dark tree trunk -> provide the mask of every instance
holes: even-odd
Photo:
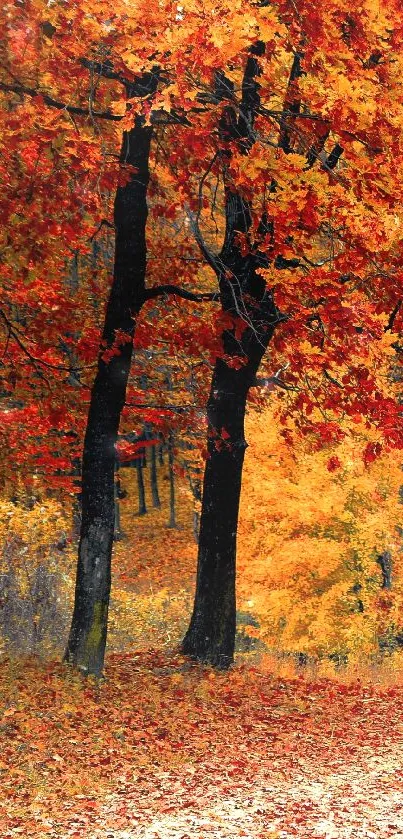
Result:
[[[229,142],[237,142],[241,153],[247,155],[254,141],[253,128],[254,117],[259,107],[259,86],[256,79],[260,72],[258,59],[264,52],[264,45],[258,42],[247,62],[243,80],[240,116],[230,104],[224,108],[219,128],[222,143],[221,156],[226,193],[225,207],[226,223],[224,243],[219,256],[209,259],[218,276],[222,309],[234,319],[234,328],[226,329],[222,335],[223,357],[216,360],[207,410],[208,420],[207,458],[204,476],[195,601],[191,621],[182,645],[183,652],[196,659],[222,669],[229,667],[234,657],[236,618],[235,581],[236,575],[236,540],[243,464],[246,445],[244,434],[244,419],[249,388],[254,384],[261,360],[280,318],[272,298],[258,269],[269,261],[255,244],[245,255],[239,247],[239,233],[248,238],[251,222],[251,210],[247,201],[233,188],[227,167],[232,157]],[[230,80],[226,80],[224,98],[230,98],[232,87]]]
[[[226,329],[223,334],[223,357],[216,362],[208,407],[208,455],[204,478],[196,591],[193,613],[188,631],[183,642],[183,651],[197,659],[221,668],[229,667],[233,659],[235,635],[235,584],[236,538],[243,463],[245,446],[243,427],[248,391],[255,381],[260,362],[277,325],[287,318],[278,312],[272,295],[261,276],[260,269],[271,265],[275,270],[300,268],[299,258],[287,259],[275,251],[274,222],[264,205],[259,224],[253,229],[251,205],[233,185],[230,167],[233,147],[237,146],[239,154],[247,156],[255,141],[254,122],[260,106],[260,57],[264,55],[265,45],[259,40],[250,50],[243,77],[240,108],[235,110],[232,103],[236,94],[232,81],[219,72],[216,77],[216,100],[226,100],[219,124],[220,149],[219,154],[225,188],[225,235],[222,249],[216,257],[210,253],[196,225],[196,236],[203,254],[218,276],[222,309],[234,319],[234,329]],[[300,110],[297,82],[302,73],[302,55],[298,53],[294,57],[284,102],[285,117],[281,120],[278,145],[287,153],[291,152],[296,137],[295,122]],[[312,166],[326,139],[325,134],[308,153],[307,166]],[[276,192],[276,183],[271,181],[270,192]],[[335,166],[338,158],[336,154],[330,165]]]
[[[169,500],[169,520],[168,527],[173,529],[177,527],[176,519],[175,498],[175,487],[174,464],[174,451],[173,438],[172,434],[169,434],[168,439],[168,462],[169,484],[170,491]]]
[[[201,471],[197,468],[196,472],[196,476],[192,476],[192,471],[190,466],[185,460],[185,468],[187,473],[189,484],[194,501],[200,504],[202,500],[201,482],[197,476],[197,472]],[[200,522],[200,514],[199,510],[195,508],[193,511],[193,533],[195,541],[198,545],[199,540]]]
[[[115,514],[114,537],[114,541],[119,541],[123,538],[123,534],[121,528],[120,504],[120,500],[122,496],[121,486],[120,481],[119,474],[120,473],[116,472],[115,477],[114,493],[115,503]]]
[[[137,471],[138,495],[138,515],[145,515],[147,512],[145,493],[145,489],[142,462],[139,460],[136,467]]]
[[[161,506],[158,489],[157,461],[156,447],[152,445],[151,450],[150,475],[151,490],[153,507],[160,508]]]
[[[111,578],[111,558],[115,519],[114,479],[115,451],[121,413],[125,402],[126,389],[131,363],[135,318],[141,307],[144,295],[146,264],[146,244],[145,231],[147,216],[147,204],[146,200],[149,172],[148,165],[152,128],[144,126],[142,118],[138,117],[132,130],[124,133],[120,158],[123,171],[127,172],[129,167],[135,167],[128,182],[117,189],[114,208],[114,220],[116,232],[114,270],[113,280],[107,307],[96,376],[93,384],[84,443],[82,470],[82,518],[73,617],[64,659],[86,672],[98,676],[102,673],[106,641]],[[128,96],[152,94],[156,89],[157,77],[150,73],[128,91]],[[124,331],[128,340],[120,346],[120,354],[108,357],[107,350],[114,345],[117,330]]]
[[[209,427],[208,438],[208,451],[204,477],[202,507],[200,522],[197,577],[194,607],[190,625],[182,644],[183,653],[220,669],[226,669],[233,661],[235,641],[236,603],[235,589],[236,573],[236,543],[242,474],[246,444],[244,433],[244,421],[248,391],[259,365],[262,353],[260,345],[246,367],[239,370],[232,369],[220,358],[216,362],[207,409]]]
[[[382,574],[382,588],[388,589],[392,589],[392,557],[390,551],[385,551],[376,558],[381,568]]]

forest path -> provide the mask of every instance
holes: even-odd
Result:
[[[5,839],[23,836],[38,839],[271,839],[305,838],[328,839],[399,839],[403,834],[403,686],[396,684],[377,686],[357,680],[346,683],[300,675],[286,678],[243,663],[224,674],[191,663],[174,653],[151,650],[146,653],[109,656],[105,681],[100,684],[84,679],[58,663],[42,664],[37,660],[1,665],[2,704],[0,769],[3,796],[0,802],[0,836]]]

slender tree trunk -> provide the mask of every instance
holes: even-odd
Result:
[[[120,505],[121,489],[119,473],[115,471],[114,499],[115,497],[115,516],[114,537],[114,541],[120,541],[123,537],[121,526]]]
[[[188,477],[189,484],[194,501],[200,504],[202,500],[201,482],[197,477],[193,478],[189,464],[185,462],[185,466]],[[200,513],[198,509],[193,509],[193,533],[195,541],[198,545],[199,540],[200,522]]]
[[[152,445],[151,449],[150,478],[152,498],[153,507],[160,508],[161,506],[158,489],[157,461],[156,447]]]
[[[196,509],[193,513],[193,531],[194,539],[197,545],[199,543],[200,525],[200,514]]]
[[[80,458],[75,458],[73,462],[73,473],[75,477],[74,484],[79,490],[74,496],[72,507],[72,536],[74,540],[78,539],[80,533],[82,513],[81,477],[79,477],[81,474],[81,462]]]
[[[148,166],[152,129],[144,125],[143,118],[138,117],[132,130],[124,132],[120,159],[123,170],[134,167],[132,175],[127,183],[117,189],[114,208],[114,220],[116,232],[114,270],[113,280],[107,307],[97,371],[91,393],[90,405],[84,442],[82,470],[82,518],[73,617],[64,659],[86,672],[99,676],[102,672],[105,652],[111,579],[111,558],[115,519],[114,479],[115,451],[121,413],[125,402],[126,388],[130,370],[135,320],[143,302],[146,266],[146,237],[147,205],[146,198],[149,175]],[[156,90],[157,75],[148,74],[128,92],[128,96],[150,94]],[[120,347],[120,354],[109,357],[106,351],[115,344],[117,329],[125,333],[127,339]]]
[[[145,493],[145,489],[143,472],[143,468],[141,460],[138,460],[136,468],[137,470],[138,496],[138,515],[145,515],[147,512]]]
[[[169,504],[169,520],[168,527],[173,529],[177,527],[175,505],[175,487],[174,464],[174,456],[173,435],[169,433],[168,440],[168,462],[169,484],[170,489]]]

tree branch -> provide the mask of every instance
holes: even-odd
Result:
[[[57,365],[37,357],[32,354],[20,337],[16,328],[5,314],[3,310],[0,309],[0,315],[9,330],[9,337],[13,338],[16,343],[27,357],[32,363],[36,371],[46,382],[49,385],[43,374],[36,366],[39,365],[54,370],[67,372],[71,374],[81,370],[94,368],[98,365],[95,363],[87,365],[70,367],[62,365]]]
[[[181,405],[181,406],[170,404],[149,404],[133,402],[126,402],[125,407],[140,409],[142,410],[147,409],[151,409],[164,410],[179,413],[183,413],[187,411],[200,410],[205,410],[205,405],[195,405],[191,404],[187,405]]]
[[[334,169],[338,162],[344,150],[342,146],[337,142],[333,149],[327,157],[323,163],[324,167],[328,169]]]
[[[393,331],[393,328],[394,322],[398,314],[403,303],[403,299],[400,299],[395,306],[391,313],[389,317],[388,322],[385,328],[385,331]]]
[[[115,225],[108,220],[106,219],[102,219],[93,233],[88,240],[92,242],[97,235],[104,226],[115,231]]]
[[[160,296],[165,296],[171,294],[196,302],[209,301],[219,301],[219,293],[199,293],[188,291],[185,289],[178,287],[173,284],[166,284],[164,285],[155,286],[145,290],[143,296],[143,301],[154,299]]]
[[[296,52],[290,72],[284,104],[283,115],[280,121],[280,128],[279,147],[287,154],[293,152],[292,141],[292,132],[295,119],[299,115],[301,107],[301,100],[296,88],[296,80],[301,77],[303,73],[301,64],[303,56],[302,52]],[[289,113],[289,117],[284,118],[285,113]]]
[[[18,84],[10,85],[0,81],[0,90],[13,93],[22,96],[26,95],[32,98],[41,97],[47,106],[66,111],[68,113],[77,115],[90,116],[90,112],[88,108],[70,105],[62,102],[37,89]],[[92,116],[97,118],[114,121],[122,121],[123,115],[116,115],[109,111],[92,111]]]
[[[187,214],[194,237],[199,249],[208,265],[213,269],[217,276],[219,276],[221,269],[220,267],[221,263],[220,258],[212,253],[207,246],[205,242],[199,226],[197,215],[188,210]]]
[[[14,93],[22,97],[29,96],[32,98],[41,97],[47,106],[66,112],[72,115],[84,116],[111,121],[119,122],[124,118],[125,114],[113,114],[110,110],[102,111],[98,111],[80,106],[70,105],[55,99],[39,89],[31,88],[21,84],[7,84],[0,81],[0,91]],[[176,124],[191,125],[185,116],[172,112],[169,114],[160,109],[153,112],[150,117],[152,125],[161,125]]]
[[[93,61],[86,58],[82,58],[79,63],[84,67],[94,72],[99,76],[110,79],[119,81],[124,86],[128,88],[133,86],[134,82],[131,82],[119,73],[113,70],[113,67],[111,62],[107,60],[103,62]]]
[[[336,379],[329,373],[327,369],[323,369],[323,373],[326,378],[326,379],[339,388],[344,389],[344,386]]]

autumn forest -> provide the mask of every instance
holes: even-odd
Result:
[[[0,836],[46,839],[396,839],[403,834],[403,342],[403,87],[403,19],[400,0],[318,0],[180,0],[5,0],[0,11],[0,733]]]

